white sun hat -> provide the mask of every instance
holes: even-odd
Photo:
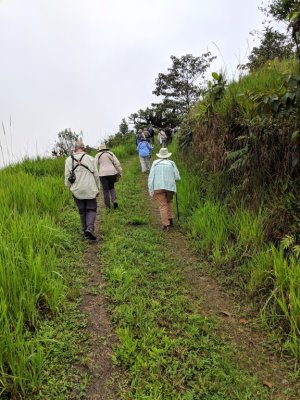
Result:
[[[172,154],[173,153],[169,153],[167,148],[160,148],[159,153],[155,154],[158,155],[156,156],[163,159],[165,158],[169,158]]]

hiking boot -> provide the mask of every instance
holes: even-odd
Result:
[[[84,232],[82,236],[83,238],[83,240],[88,240],[89,238],[89,236]]]
[[[162,228],[163,231],[169,231],[169,225],[163,225]]]
[[[119,207],[117,202],[115,202],[113,203],[114,209],[117,209]]]
[[[96,241],[97,238],[96,237],[92,231],[88,229],[85,231],[85,235],[89,240]]]

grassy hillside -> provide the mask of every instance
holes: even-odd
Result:
[[[47,159],[27,160],[20,164],[0,170],[0,191],[1,205],[0,220],[0,289],[1,293],[0,306],[1,333],[0,342],[0,392],[3,398],[12,398],[16,393],[25,396],[31,393],[30,397],[39,390],[46,361],[50,357],[57,360],[55,353],[62,351],[68,352],[73,334],[68,335],[76,325],[68,331],[62,322],[57,320],[58,315],[63,313],[67,305],[66,296],[70,287],[70,282],[74,277],[74,271],[69,270],[71,257],[67,258],[69,253],[78,256],[77,252],[82,248],[82,244],[74,242],[73,236],[77,229],[77,216],[70,206],[72,199],[63,183],[64,160],[59,158],[54,160]],[[64,326],[64,337],[57,337],[58,330]],[[61,372],[70,366],[65,359]],[[50,324],[51,320],[55,321],[56,326]],[[65,390],[62,382],[60,390]]]
[[[184,223],[199,250],[212,261],[216,271],[232,285],[236,285],[258,302],[267,325],[277,328],[283,340],[283,347],[293,353],[296,357],[300,357],[299,332],[300,296],[299,287],[300,277],[299,242],[300,225],[299,180],[300,152],[299,119],[300,101],[300,78],[297,72],[297,64],[290,62],[272,62],[260,70],[228,85],[216,75],[205,98],[197,104],[182,125],[177,151],[177,159],[184,179],[180,187],[181,211],[186,217]]]
[[[0,326],[1,330],[0,343],[0,397],[9,398],[17,393],[28,398],[45,398],[45,392],[52,398],[58,398],[59,393],[72,391],[72,385],[76,386],[79,372],[75,370],[74,360],[79,357],[84,348],[78,349],[78,342],[85,341],[79,325],[84,324],[85,318],[75,309],[78,302],[78,283],[86,280],[82,258],[85,244],[80,240],[79,219],[72,197],[64,184],[64,158],[38,160],[28,160],[0,171],[0,199],[1,203],[0,220]],[[131,139],[129,144],[117,146],[114,153],[122,160],[135,152],[135,141]],[[80,398],[80,390],[76,387],[74,398]],[[63,316],[68,314],[68,320]]]

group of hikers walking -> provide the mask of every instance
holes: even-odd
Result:
[[[101,144],[95,158],[85,153],[85,144],[80,140],[75,145],[74,153],[66,159],[65,166],[65,184],[71,191],[79,212],[84,238],[94,241],[96,240],[95,231],[95,222],[97,210],[97,203],[96,199],[100,191],[100,182],[102,187],[104,199],[105,207],[110,210],[112,204],[114,209],[118,208],[117,198],[115,188],[115,183],[122,175],[122,168],[120,163],[116,156],[109,150],[105,144]]]
[[[100,192],[100,184],[102,188],[105,206],[107,210],[111,208],[117,209],[119,206],[115,189],[115,184],[122,176],[123,171],[120,162],[116,156],[105,144],[100,144],[98,152],[95,157],[88,155],[85,150],[85,145],[81,139],[75,145],[74,152],[65,160],[65,185],[70,189],[79,212],[83,235],[83,238],[92,241],[96,241],[95,228],[95,221],[97,213],[97,198]],[[150,143],[142,134],[137,140],[137,148],[143,173],[150,171],[148,178],[148,185],[149,195],[155,198],[160,212],[160,216],[163,230],[168,231],[173,224],[173,209],[172,204],[174,193],[176,193],[176,182],[180,180],[179,172],[174,161],[169,160],[172,153],[169,152],[164,143],[157,154],[158,159],[150,165],[150,159],[153,148],[154,140]]]
[[[141,129],[137,129],[136,134],[136,142],[137,146],[140,141],[145,140],[153,145],[154,141],[155,133],[153,128],[149,126],[148,130],[147,128]],[[158,138],[158,142],[161,147],[165,147],[168,144],[172,142],[173,132],[174,131],[170,128],[166,128],[164,129],[160,129],[157,136]]]

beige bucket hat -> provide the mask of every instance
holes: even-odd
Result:
[[[106,146],[105,142],[104,144],[100,144],[99,149],[99,151],[109,150],[110,149]]]
[[[169,158],[172,154],[173,153],[169,153],[167,148],[160,148],[159,153],[155,154],[158,155],[156,156],[163,159],[165,158]]]

